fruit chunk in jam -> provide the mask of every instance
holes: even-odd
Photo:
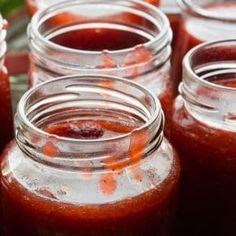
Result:
[[[102,137],[104,134],[104,132],[101,125],[100,126],[98,122],[93,121],[89,121],[83,122],[74,122],[59,124],[46,128],[45,131],[49,133],[63,137],[65,137],[77,139],[96,139]]]

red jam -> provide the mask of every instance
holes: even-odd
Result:
[[[100,28],[90,28],[88,29],[83,29],[72,31],[67,32],[56,36],[50,39],[50,40],[59,45],[69,48],[82,50],[95,51],[101,51],[105,49],[108,50],[117,50],[130,48],[145,43],[149,40],[147,38],[134,32],[129,31],[125,30],[112,29]]]
[[[180,210],[178,218],[180,219],[180,235],[183,235],[183,232],[189,235],[235,235],[236,204],[236,189],[235,185],[236,175],[236,132],[231,129],[226,129],[222,126],[216,127],[211,118],[203,120],[199,120],[193,116],[186,107],[183,99],[179,97],[175,101],[174,110],[172,132],[172,140],[180,156],[182,167],[182,178],[180,194]],[[225,87],[236,88],[236,79],[223,78],[216,81],[212,80],[211,82]],[[232,117],[227,117],[235,124],[235,114],[232,114]],[[206,91],[202,90],[198,92],[204,93]],[[210,96],[216,96],[217,100],[217,93]]]
[[[3,175],[2,182],[3,189],[2,194],[4,205],[3,213],[4,217],[4,229],[5,235],[31,236],[50,235],[62,235],[66,236],[79,235],[169,235],[171,215],[174,207],[179,171],[179,166],[175,155],[168,158],[164,150],[171,148],[164,140],[164,145],[158,153],[158,158],[152,158],[144,164],[140,156],[140,166],[126,169],[122,166],[116,166],[114,161],[120,156],[114,156],[105,162],[108,171],[96,174],[86,166],[84,174],[76,171],[69,172],[56,169],[36,164],[31,166],[31,172],[27,169],[31,163],[27,163],[18,147],[13,143],[6,149],[2,163],[2,171]],[[56,124],[45,127],[44,130],[54,135],[68,138],[96,139],[113,137],[130,132],[136,127],[114,122],[86,120],[77,122]],[[146,132],[135,132],[130,147],[130,159],[135,161],[146,139]],[[56,157],[61,146],[56,146],[56,141],[48,144],[43,153],[50,158]],[[145,170],[143,164],[147,165]]]
[[[13,129],[12,112],[11,105],[10,90],[6,67],[5,69],[3,65],[1,69],[1,61],[0,63],[0,105],[1,103],[0,110],[0,153],[8,142],[13,138]]]
[[[191,15],[183,19],[179,29],[179,37],[177,41],[176,46],[174,57],[174,68],[173,68],[175,79],[177,80],[177,84],[181,80],[182,74],[182,61],[185,55],[189,50],[198,45],[204,42],[211,41],[226,39],[231,39],[235,38],[234,32],[236,24],[227,22],[227,20],[224,21],[219,19],[215,20]],[[236,9],[236,5],[231,3],[226,3],[225,1],[224,5],[220,3],[216,4],[206,5],[205,10],[215,14],[216,19],[219,17],[224,17],[227,19],[231,18],[236,20],[235,15]]]
[[[49,133],[63,137],[66,137],[78,139],[92,139],[105,138],[114,137],[115,135],[119,135],[131,132],[134,128],[138,128],[136,127],[132,127],[123,125],[123,126],[119,125],[119,123],[116,123],[104,121],[100,121],[86,120],[87,121],[82,121],[66,123],[58,124],[51,126],[45,128],[44,130]]]

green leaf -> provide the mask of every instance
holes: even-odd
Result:
[[[22,5],[23,5],[23,0],[0,0],[0,13],[4,16],[6,16],[18,7]]]

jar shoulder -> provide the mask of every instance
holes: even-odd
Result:
[[[15,190],[11,194],[17,195],[19,193],[26,195],[32,196],[32,198],[41,198],[45,200],[50,200],[76,204],[104,204],[131,198],[135,198],[147,193],[151,196],[165,195],[169,191],[174,191],[178,183],[179,173],[179,164],[177,156],[173,149],[167,140],[164,140],[159,150],[136,165],[125,168],[118,173],[109,170],[105,170],[100,172],[88,172],[68,171],[44,166],[33,161],[24,155],[14,141],[7,147],[2,156],[1,169],[2,175],[3,191],[10,191]],[[88,192],[93,192],[93,194],[88,194]]]
[[[211,117],[206,117],[205,115],[201,117],[199,116],[200,112],[198,112],[196,116],[194,112],[192,113],[190,109],[186,108],[183,98],[180,96],[175,99],[174,105],[172,121],[172,142],[175,143],[175,146],[185,146],[180,148],[189,147],[186,149],[204,147],[209,152],[210,150],[214,150],[214,153],[236,153],[235,145],[232,144],[236,142],[236,135],[234,130],[225,129],[223,125],[221,127],[221,121],[216,119],[213,124]]]

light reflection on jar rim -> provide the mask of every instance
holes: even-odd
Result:
[[[217,13],[213,13],[215,12],[211,10],[207,10],[206,5],[205,5],[201,7],[199,4],[193,2],[195,1],[191,0],[177,0],[178,4],[182,10],[186,10],[194,14],[199,17],[200,17],[217,21],[225,21],[231,23],[236,23],[236,17],[229,17],[220,15]],[[234,2],[228,2],[230,4]],[[217,1],[216,4],[218,3]],[[209,4],[211,4],[210,2]],[[234,3],[235,5],[235,2]]]

